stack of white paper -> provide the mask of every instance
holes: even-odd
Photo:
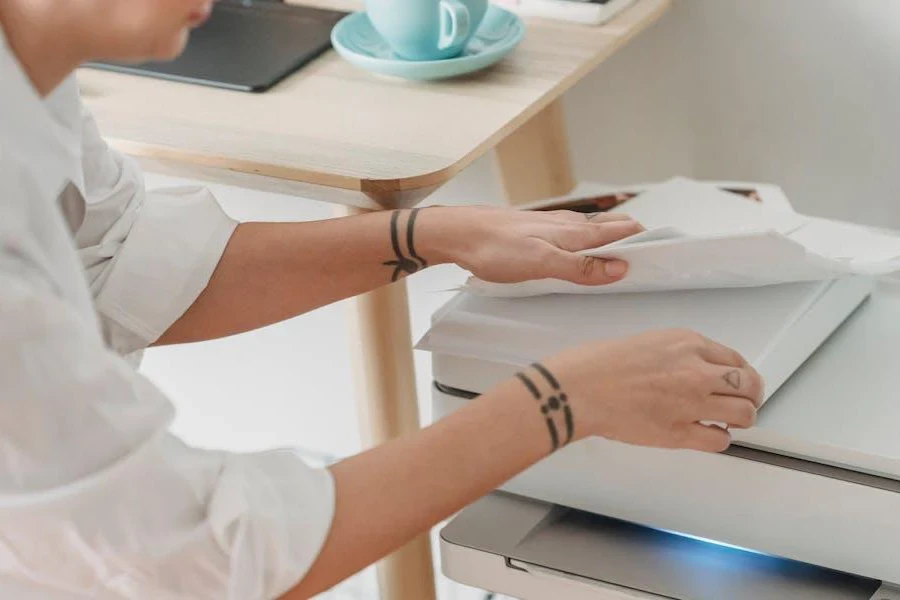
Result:
[[[900,237],[856,225],[801,215],[782,207],[772,207],[705,183],[679,178],[655,187],[624,204],[621,211],[642,223],[648,231],[603,247],[585,251],[585,255],[626,260],[630,266],[628,274],[622,281],[606,286],[582,286],[558,280],[543,280],[514,284],[494,284],[471,278],[467,289],[482,295],[510,297],[563,293],[610,293],[768,286],[781,283],[828,280],[854,275],[878,276],[900,271]]]

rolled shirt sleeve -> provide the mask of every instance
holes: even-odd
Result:
[[[237,224],[227,216],[211,193],[203,187],[188,186],[156,191],[146,191],[141,173],[133,161],[107,146],[90,114],[82,108],[80,127],[82,136],[84,185],[86,208],[84,218],[75,239],[107,341],[118,353],[126,354],[144,348],[156,340],[186,311],[207,285]]]
[[[210,503],[210,525],[217,544],[230,556],[231,587],[227,598],[273,598],[284,594],[300,580],[309,569],[323,546],[332,522],[335,503],[333,481],[329,471],[310,469],[292,452],[283,450],[250,455],[230,456],[220,476]]]
[[[167,432],[174,410],[162,393],[105,346],[96,327],[86,321],[17,254],[0,254],[0,403],[0,596],[23,598],[87,598],[109,600],[148,598],[167,600],[266,600],[279,596],[298,582],[310,567],[327,536],[333,514],[334,490],[330,472],[307,467],[292,451],[283,450],[253,454],[235,454],[190,448]]]

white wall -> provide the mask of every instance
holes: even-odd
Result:
[[[615,182],[657,179],[677,174],[708,178],[764,180],[782,184],[797,207],[806,212],[900,228],[900,3],[896,0],[675,0],[675,7],[659,24],[629,45],[568,94],[566,105],[574,161],[578,177]],[[468,171],[453,187],[438,192],[434,199],[446,202],[464,196],[495,198],[490,166],[485,160]]]
[[[677,10],[684,15],[700,69],[692,122],[697,141],[697,174],[706,177],[765,178],[782,184],[796,205],[804,211],[878,224],[900,227],[900,4],[894,0],[681,0]]]

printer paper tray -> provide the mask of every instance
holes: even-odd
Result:
[[[462,512],[441,533],[442,561],[445,574],[464,583],[489,589],[525,600],[547,598],[629,600],[671,599],[680,600],[863,600],[893,598],[886,592],[873,596],[882,586],[881,582],[800,563],[721,546],[501,492],[490,495]]]

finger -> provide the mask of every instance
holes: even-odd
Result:
[[[744,368],[748,366],[746,359],[738,352],[728,347],[711,340],[706,339],[703,345],[700,353],[702,358],[713,364],[740,368]]]
[[[761,405],[764,392],[764,387],[762,379],[758,372],[749,365],[743,368],[717,366],[712,368],[710,374],[713,379],[713,393],[747,398],[757,406]]]
[[[619,220],[610,222],[596,223],[583,223],[565,228],[553,237],[559,248],[573,252],[597,248],[631,236],[641,232],[641,226],[632,220]]]
[[[746,429],[755,425],[757,417],[757,407],[754,402],[747,398],[725,395],[712,395],[701,409],[700,421],[726,424],[731,427]]]
[[[620,280],[627,273],[627,263],[617,260],[608,260],[575,254],[554,248],[550,251],[542,262],[544,270],[543,277],[559,279],[582,285],[604,285]]]
[[[593,212],[587,213],[569,210],[555,210],[547,213],[567,222],[578,223],[582,223],[586,221],[595,223],[632,220],[629,215],[621,213]]]
[[[725,450],[731,445],[731,436],[728,431],[716,425],[705,425],[696,423],[689,426],[689,430],[685,439],[685,444],[686,448],[707,452],[717,453]]]
[[[598,212],[594,212],[590,213],[583,213],[584,219],[592,223],[616,222],[619,221],[629,221],[636,222],[633,218],[626,214],[620,213]]]
[[[635,224],[638,232],[643,232],[647,230],[641,223],[635,220],[629,215],[617,213],[596,212],[598,213],[585,213],[584,216],[587,221],[593,224],[608,223],[612,222],[629,221]]]

